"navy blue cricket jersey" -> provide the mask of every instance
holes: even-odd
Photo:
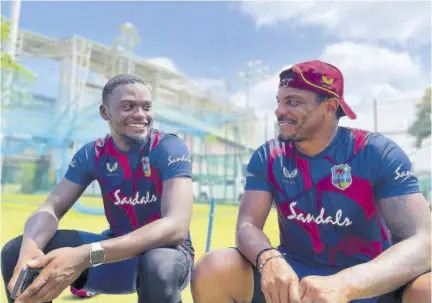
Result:
[[[369,261],[377,256],[391,245],[391,238],[377,204],[377,200],[402,195],[420,192],[418,181],[413,172],[410,160],[398,145],[382,135],[361,130],[339,127],[337,134],[329,146],[319,154],[310,157],[299,152],[293,144],[286,144],[275,139],[269,141],[256,150],[249,163],[245,190],[257,190],[271,192],[277,209],[279,225],[281,249],[292,259],[319,267],[345,268]]]
[[[126,152],[118,149],[112,137],[108,136],[86,144],[75,154],[64,177],[72,182],[87,187],[93,180],[97,180],[101,189],[105,213],[111,230],[116,236],[123,235],[161,218],[161,198],[163,190],[163,181],[176,177],[184,176],[192,177],[192,168],[190,151],[183,140],[172,134],[166,134],[154,129],[150,133],[149,139],[141,145],[137,146]],[[194,256],[190,233],[189,233],[183,246]]]

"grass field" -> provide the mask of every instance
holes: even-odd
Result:
[[[44,196],[40,195],[31,195],[33,196],[3,194],[1,206],[1,243],[2,247],[6,242],[22,233],[25,221],[37,205],[27,205],[21,203],[39,203],[44,200]],[[217,205],[215,211],[215,215],[212,240],[211,245],[212,250],[223,248],[234,245],[234,231],[238,208],[234,206],[221,205]],[[197,261],[202,256],[205,250],[209,217],[209,206],[198,204],[194,206],[191,227],[191,234],[196,254]],[[68,229],[78,229],[96,233],[99,233],[108,227],[107,222],[104,216],[96,216],[81,214],[72,210],[61,220],[59,228]],[[136,302],[136,294],[119,296],[109,295],[99,295],[89,299],[84,300],[89,303],[113,303],[121,302],[123,303]],[[278,242],[278,230],[276,214],[272,211],[265,227],[265,230],[273,244]],[[84,198],[80,201],[86,205],[94,207],[101,206],[102,201],[98,198]],[[67,302],[80,300],[71,296],[69,290],[65,290],[62,294],[55,302]],[[188,303],[193,303],[189,287],[183,293],[183,302]],[[3,283],[1,279],[1,302],[6,299]]]

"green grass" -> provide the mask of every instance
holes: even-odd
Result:
[[[26,202],[31,203],[40,203],[46,198],[42,195],[33,195],[3,194],[1,206],[1,243],[2,247],[6,242],[22,233],[25,221],[37,205],[27,205],[14,203],[14,201],[20,203]],[[215,215],[212,240],[211,246],[212,250],[229,247],[234,245],[234,230],[236,222],[238,208],[235,206],[221,205],[217,205],[215,211]],[[198,204],[193,207],[193,216],[191,224],[191,233],[192,239],[196,253],[196,261],[204,254],[207,234],[209,206]],[[99,233],[108,227],[107,222],[104,216],[94,216],[81,214],[72,210],[61,220],[59,228],[66,229],[78,229],[96,233]],[[93,298],[84,300],[89,303],[98,303],[137,302],[136,295],[99,295]],[[265,230],[273,244],[278,242],[278,228],[276,215],[273,211],[270,215],[266,225]],[[81,201],[86,205],[93,207],[97,207],[102,205],[101,199],[84,197]],[[65,303],[77,299],[72,296],[67,288],[55,302],[61,302]],[[183,291],[183,302],[188,303],[193,303],[189,287]],[[5,293],[3,285],[3,280],[1,280],[1,298],[5,298]]]

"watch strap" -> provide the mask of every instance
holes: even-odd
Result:
[[[103,264],[104,260],[105,260],[104,251],[104,250],[102,246],[99,242],[95,242],[91,244],[90,261],[90,262],[92,265],[93,266],[97,266]],[[93,255],[96,253],[101,253],[103,256],[103,260],[99,262],[100,261],[96,262],[95,261],[93,257]]]

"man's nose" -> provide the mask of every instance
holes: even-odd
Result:
[[[146,113],[145,110],[139,107],[136,107],[138,108],[134,111],[133,116],[133,117],[137,119],[141,118],[145,118],[146,117]]]
[[[288,113],[287,110],[287,106],[286,106],[283,104],[279,103],[276,109],[275,110],[275,114],[277,118],[284,116]]]

